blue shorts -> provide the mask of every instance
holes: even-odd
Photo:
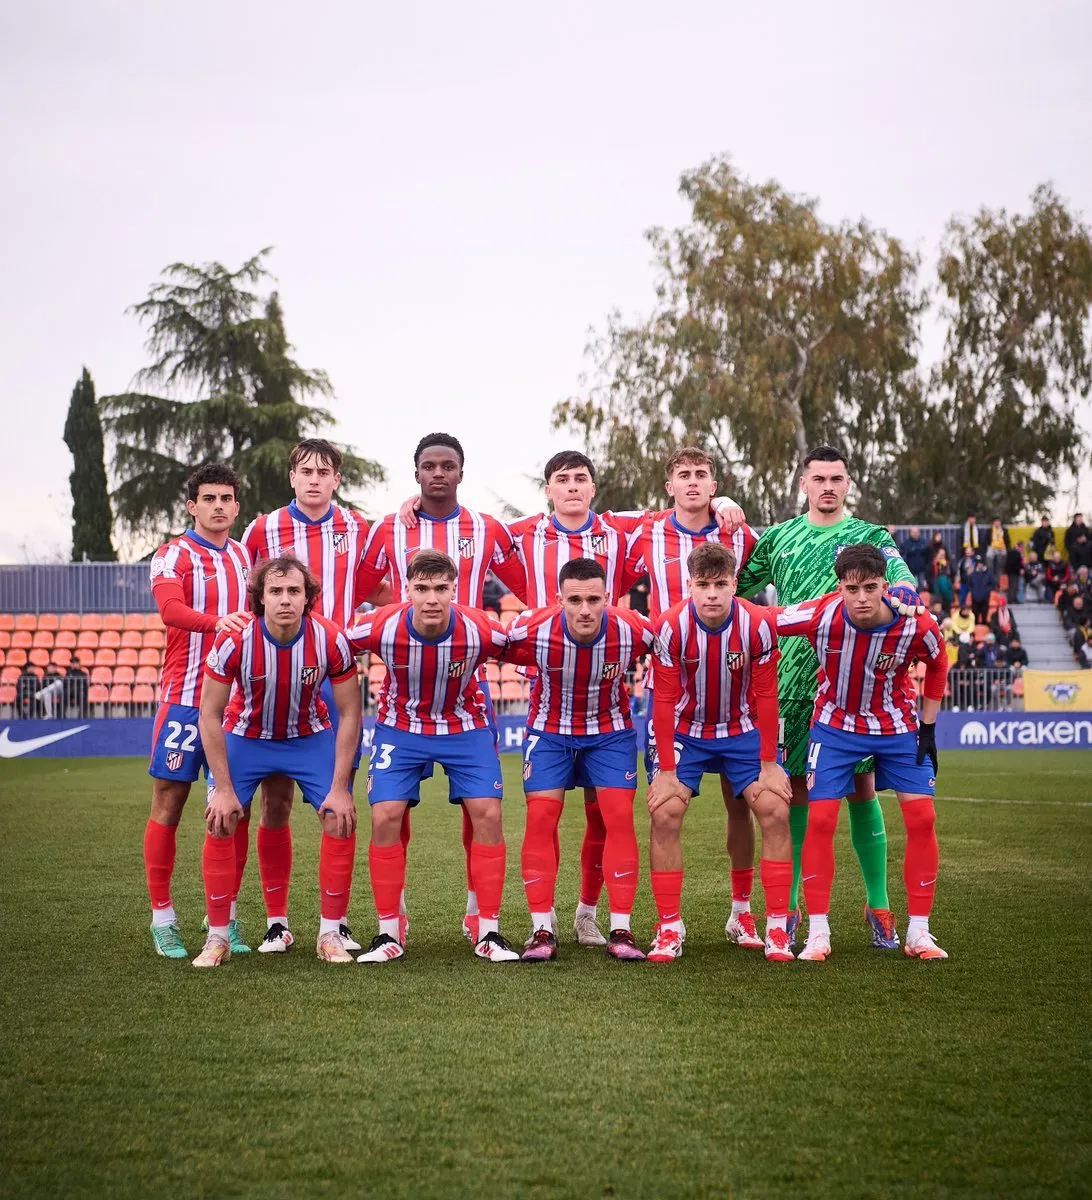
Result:
[[[528,729],[524,744],[524,790],[528,793],[580,787],[604,787],[636,789],[636,732],[631,729],[584,736],[546,733]]]
[[[758,729],[746,733],[719,739],[699,739],[675,732],[676,772],[680,782],[689,788],[694,796],[699,795],[699,784],[704,773],[727,777],[735,796],[741,796],[745,788],[758,779],[760,772],[760,742]]]
[[[331,681],[328,676],[320,686],[320,694],[327,708],[332,731],[336,735],[339,725],[339,717],[337,708],[334,701]],[[356,750],[352,764],[352,770],[356,771],[359,767],[362,755],[361,749],[362,745],[362,729],[358,737]]]
[[[449,802],[458,803],[469,798],[501,797],[503,784],[494,731],[487,728],[442,735],[417,734],[378,724],[374,730],[368,774],[368,798],[370,805],[387,801],[408,801],[411,807],[420,802],[420,781],[431,776],[434,763],[442,767],[449,780]]]
[[[191,783],[198,779],[201,769],[207,770],[207,763],[199,733],[198,720],[199,711],[197,707],[162,703],[158,706],[153,729],[153,743],[147,772],[154,778]]]
[[[298,784],[306,802],[318,811],[332,786],[335,757],[335,734],[331,728],[320,732],[290,739],[266,740],[225,733],[228,766],[233,789],[243,808],[247,807],[262,780],[273,775],[284,775]]]
[[[935,786],[932,766],[927,757],[921,765],[917,764],[917,738],[914,732],[889,735],[851,733],[815,722],[811,727],[807,759],[808,799],[826,799],[839,798],[853,791],[854,769],[858,762],[870,756],[875,758],[875,785],[877,790],[890,789],[908,794],[934,796]]]

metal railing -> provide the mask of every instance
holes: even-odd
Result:
[[[1011,711],[1023,708],[1022,689],[1019,685],[1020,673],[1018,668],[954,668],[949,671],[947,691],[942,704],[942,709],[955,712],[976,711]]]
[[[151,595],[148,563],[79,563],[58,565],[31,564],[21,565],[0,565],[0,612],[21,613],[150,612],[156,609]]]

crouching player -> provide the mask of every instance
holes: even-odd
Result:
[[[248,598],[255,617],[243,630],[220,633],[206,659],[199,725],[213,782],[206,813],[207,830],[202,859],[210,931],[194,967],[214,967],[230,958],[228,919],[235,860],[232,834],[262,781],[276,774],[295,782],[323,823],[319,856],[320,928],[316,946],[318,957],[328,962],[352,962],[340,932],[354,864],[356,815],[349,785],[360,725],[360,696],[352,650],[336,624],[310,611],[319,594],[319,584],[298,560],[286,555],[263,562],[251,576]],[[320,690],[328,677],[340,720],[336,738]]]
[[[695,548],[687,558],[690,596],[663,613],[657,635],[653,727],[657,767],[646,797],[651,819],[649,872],[658,921],[648,961],[669,962],[681,956],[685,931],[679,907],[684,874],[679,832],[688,806],[705,773],[721,775],[723,789],[743,798],[757,819],[762,835],[760,877],[766,900],[765,955],[771,961],[788,962],[794,959],[786,930],[792,869],[788,814],[791,791],[787,776],[777,764],[777,637],[769,611],[735,598],[736,566],[733,551],[708,541]]]
[[[490,715],[477,676],[478,667],[497,655],[507,642],[503,628],[482,612],[453,603],[457,574],[453,559],[434,549],[421,549],[407,562],[405,584],[408,603],[383,606],[352,627],[346,635],[355,653],[370,652],[385,664],[388,672],[379,699],[368,777],[371,832],[369,871],[380,931],[357,962],[384,964],[405,954],[400,902],[406,877],[406,849],[401,837],[405,810],[420,802],[420,783],[440,764],[449,780],[449,801],[462,805],[472,824],[470,872],[478,906],[478,936],[473,953],[491,962],[518,962],[519,956],[499,934],[499,913],[505,873],[505,851],[501,822],[502,777]]]
[[[778,635],[807,637],[815,649],[819,660],[818,686],[807,754],[809,814],[802,854],[802,876],[809,921],[808,939],[799,959],[820,962],[831,954],[828,908],[834,872],[833,842],[841,798],[851,786],[857,762],[875,756],[877,789],[895,789],[906,830],[904,870],[909,920],[904,954],[925,959],[947,958],[928,929],[939,863],[933,798],[937,765],[935,725],[949,666],[942,636],[930,613],[902,616],[885,596],[886,558],[876,546],[861,542],[841,549],[835,561],[837,592],[777,610]],[[926,663],[920,722],[908,668],[917,658]]]
[[[633,820],[637,748],[624,683],[625,672],[654,645],[654,631],[641,615],[607,605],[605,569],[595,560],[579,558],[566,562],[559,571],[558,605],[524,614],[508,627],[508,645],[502,657],[537,669],[531,693],[523,771],[528,810],[521,859],[523,881],[532,920],[532,934],[523,955],[524,961],[548,961],[557,955],[551,918],[557,872],[556,835],[566,790],[577,786],[593,788],[606,831],[602,863],[610,910],[610,932],[605,952],[619,960],[642,960],[644,956],[630,932],[630,918],[637,884],[638,852]]]

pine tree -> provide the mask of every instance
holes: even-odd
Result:
[[[85,366],[72,394],[64,431],[64,439],[74,459],[74,468],[69,477],[73,503],[72,560],[76,562],[87,560],[113,562],[118,558],[111,539],[112,517],[105,470],[103,433],[92,379]]]

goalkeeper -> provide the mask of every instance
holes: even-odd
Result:
[[[804,461],[799,488],[808,501],[806,513],[764,530],[738,578],[738,595],[748,598],[772,582],[781,606],[819,597],[837,588],[834,560],[844,545],[867,542],[877,546],[887,559],[886,581],[914,587],[914,578],[886,529],[845,515],[844,504],[851,481],[841,452],[826,445],[811,450]],[[808,817],[807,758],[810,725],[816,693],[818,660],[810,642],[801,638],[781,638],[778,671],[778,696],[784,769],[790,777],[792,796],[790,814],[793,872],[789,904],[788,934],[792,941],[799,918],[800,858]],[[895,950],[899,944],[887,891],[887,841],[882,809],[876,796],[871,758],[857,765],[854,794],[847,796],[851,840],[864,880],[866,897],[865,918],[871,930],[873,946]]]

